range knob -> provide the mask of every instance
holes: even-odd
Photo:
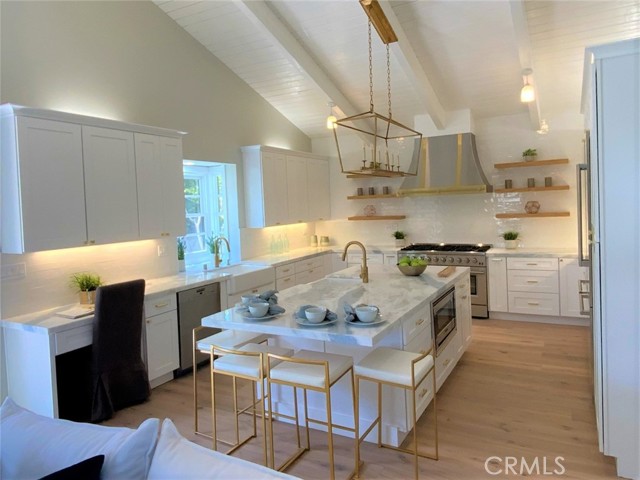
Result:
[[[448,257],[448,262],[450,263],[454,263],[454,258],[452,257]]]
[[[431,257],[429,256],[426,257],[427,262],[431,262]]]
[[[473,258],[472,261],[473,264],[477,264],[478,262],[477,258]]]
[[[446,263],[446,257],[440,257],[439,261],[442,263]]]
[[[456,261],[459,265],[462,261],[462,259],[458,257],[457,259],[456,257]]]
[[[468,264],[470,263],[470,259],[469,258],[465,258],[465,263]]]

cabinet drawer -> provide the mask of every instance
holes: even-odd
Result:
[[[417,335],[410,339],[409,343],[404,346],[403,350],[415,353],[425,353],[432,347],[431,332],[429,328],[418,331]]]
[[[296,275],[292,274],[291,275],[279,278],[276,279],[276,290],[281,291],[294,286],[297,284],[296,281]]]
[[[558,262],[557,258],[522,257],[509,257],[507,260],[507,269],[540,270],[558,270]]]
[[[145,317],[149,317],[177,309],[177,300],[175,294],[168,294],[166,295],[158,296],[158,297],[145,300],[144,304],[145,312]]]
[[[547,315],[559,315],[559,298],[558,294],[546,293],[509,292],[508,298],[509,306],[509,312],[516,313]]]
[[[459,327],[453,338],[445,346],[444,350],[441,350],[436,358],[436,366],[437,388],[439,389],[444,381],[453,369],[457,362],[457,357],[462,338]]]
[[[275,289],[275,282],[271,280],[271,282],[238,292],[227,296],[227,305],[232,306],[241,301],[241,297],[244,295],[251,295],[260,294],[268,290]]]
[[[546,270],[508,270],[508,285],[509,291],[526,292],[551,293],[558,293],[558,275],[556,271]]]
[[[429,331],[429,339],[431,336],[431,316],[429,307],[424,307],[403,321],[402,325],[403,327],[403,345],[408,345],[412,340],[425,331]]]
[[[287,263],[289,264],[282,265],[275,267],[275,274],[277,279],[287,277],[293,275],[295,272],[295,263]]]
[[[303,272],[307,270],[316,269],[321,269],[324,264],[323,258],[321,256],[318,256],[303,260],[295,262],[295,274]]]
[[[55,334],[55,354],[58,355],[84,347],[92,344],[93,324],[89,324],[63,331]]]
[[[299,273],[296,273],[295,278],[298,285],[312,282],[321,279],[324,275],[324,270],[321,266],[320,268],[309,269]]]

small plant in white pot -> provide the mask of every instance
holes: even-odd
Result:
[[[406,234],[402,231],[397,230],[392,233],[392,235],[395,239],[395,246],[397,247],[401,247],[405,246],[406,240]]]
[[[177,237],[177,254],[179,265],[179,272],[185,272],[185,258],[186,242],[184,237]]]
[[[95,292],[98,287],[102,285],[102,281],[99,275],[90,273],[79,273],[71,275],[71,284],[78,289],[80,297],[80,304],[87,305],[95,304]]]
[[[506,231],[508,232],[504,232],[501,236],[505,241],[505,248],[510,249],[514,249],[518,247],[518,242],[519,232],[513,231]]]
[[[522,152],[522,157],[524,161],[535,161],[537,157],[537,150],[535,149],[531,149],[531,148]]]

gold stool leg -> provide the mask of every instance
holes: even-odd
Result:
[[[414,461],[414,465],[415,479],[418,480],[419,476],[418,454],[417,431],[417,417],[416,394],[416,389],[415,384],[412,390],[412,410],[413,426],[413,437]],[[415,383],[415,380],[412,381]]]
[[[354,415],[354,429],[355,449],[354,453],[355,459],[355,477],[359,479],[359,468],[360,460],[359,456],[360,452],[359,429],[359,411],[358,398],[359,400],[357,383],[360,381],[356,381],[353,369],[351,369],[352,397],[353,401]]]
[[[432,371],[433,373],[433,398],[434,420],[435,442],[435,460],[439,460],[438,439],[438,434],[437,411],[437,404],[436,399],[437,395],[436,388],[436,380],[435,365]]]
[[[272,399],[271,382],[267,378],[267,397],[268,401],[269,423],[270,454],[271,468],[275,468],[274,442],[273,428]]]
[[[215,376],[212,365],[210,369],[211,389],[211,404],[212,427],[212,434],[213,450],[217,452],[217,441],[216,418],[216,414],[215,391]]]
[[[335,480],[335,467],[334,463],[333,440],[333,429],[332,425],[331,402],[330,387],[327,385],[325,392],[325,398],[327,414],[327,422],[328,444],[329,456],[330,476],[331,480]]]

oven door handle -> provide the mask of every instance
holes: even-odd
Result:
[[[486,270],[484,269],[477,269],[471,268],[470,273],[472,274],[486,276]]]

